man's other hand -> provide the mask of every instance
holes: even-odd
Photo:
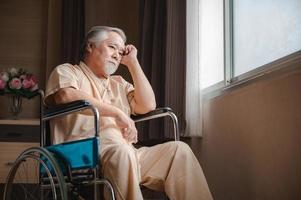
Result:
[[[116,119],[116,123],[118,127],[119,127],[124,138],[125,139],[130,143],[136,143],[138,142],[137,129],[136,129],[134,121],[132,119],[122,112],[121,112],[117,115]]]

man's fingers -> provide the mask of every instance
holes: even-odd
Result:
[[[130,129],[128,128],[123,128],[122,131],[124,137],[128,137],[130,133]]]
[[[137,131],[135,127],[128,127],[130,128],[125,128],[121,129],[122,131],[123,138],[127,140],[129,142],[131,142],[136,143],[137,141]]]
[[[132,52],[135,48],[134,46],[130,44],[131,45],[126,45],[125,49],[124,50],[124,54],[127,55]]]

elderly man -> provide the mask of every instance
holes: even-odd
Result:
[[[100,125],[102,172],[113,184],[117,199],[139,200],[143,199],[140,189],[140,184],[155,190],[165,191],[170,199],[189,200],[212,199],[211,195],[200,165],[190,149],[184,142],[170,142],[150,147],[134,148],[132,144],[137,142],[138,138],[134,122],[130,119],[129,114],[142,114],[155,109],[156,105],[154,93],[137,60],[137,49],[132,45],[125,45],[126,37],[121,29],[103,26],[96,26],[89,31],[85,38],[82,51],[82,60],[79,65],[63,64],[56,67],[50,76],[47,86],[45,101],[49,105],[65,103],[76,100],[84,99],[92,103],[99,111],[101,116]],[[52,123],[53,143],[58,143],[86,138],[93,136],[93,122],[92,117],[86,113],[76,113],[55,121]],[[124,64],[128,68],[135,86],[125,81],[121,76],[111,76],[117,69],[120,63]]]

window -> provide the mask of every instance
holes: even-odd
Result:
[[[249,71],[264,65],[282,57],[286,56],[301,49],[301,0],[262,0],[258,1],[242,0],[233,0],[233,58],[234,76],[238,76]]]
[[[301,0],[259,0],[254,1],[246,0],[199,0],[198,18],[199,28],[199,45],[199,63],[201,70],[201,84],[203,89],[221,82],[227,84],[236,78],[242,75],[246,77],[255,75],[251,71],[271,62],[300,50],[301,48]],[[195,0],[187,1],[188,5]]]

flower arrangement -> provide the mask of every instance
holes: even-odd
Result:
[[[20,69],[14,68],[10,68],[9,70],[0,72],[0,94],[4,94],[8,93],[9,94],[14,94],[24,96],[30,98],[38,89],[38,85],[36,76],[27,72],[27,71],[21,68]]]

